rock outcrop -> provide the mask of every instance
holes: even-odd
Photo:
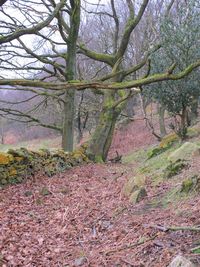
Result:
[[[169,155],[168,160],[174,162],[178,160],[186,160],[191,158],[193,154],[197,152],[197,150],[198,152],[200,148],[197,144],[190,142],[185,142],[184,144],[172,153]]]

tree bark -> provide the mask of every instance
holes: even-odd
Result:
[[[185,140],[185,139],[187,135],[187,115],[188,117],[187,107],[183,106],[181,117],[181,123],[179,131],[180,132],[180,136],[182,141]]]
[[[188,126],[194,125],[196,121],[196,120],[198,117],[198,106],[199,104],[198,97],[193,99],[191,109],[189,113],[188,112],[188,117],[187,122]]]
[[[68,48],[66,56],[66,71],[65,75],[66,81],[73,80],[76,78],[76,45],[78,36],[80,21],[80,0],[75,1],[77,2],[72,2],[72,6],[70,18],[70,28],[69,37]],[[75,109],[74,105],[75,99],[75,90],[72,88],[65,92],[64,115],[63,127],[62,140],[62,147],[65,151],[69,151],[69,152],[73,151],[74,141],[74,125]]]
[[[73,89],[69,89],[71,90],[65,92],[65,96],[64,113],[63,129],[62,138],[62,147],[65,151],[69,151],[69,152],[73,151],[74,137],[74,116],[75,110],[74,106],[75,92]]]
[[[161,105],[158,104],[158,109],[159,121],[160,135],[162,139],[167,133],[165,125],[165,118],[164,120],[165,112],[165,107]]]
[[[1,6],[8,1],[6,0],[0,0],[0,6]]]
[[[102,111],[101,112],[98,124],[95,130],[89,143],[89,145],[87,151],[88,157],[92,160],[96,162],[103,162],[106,160],[113,136],[116,122],[119,115],[121,111],[121,108],[117,107],[119,108],[114,107],[114,92],[106,92],[105,94]]]

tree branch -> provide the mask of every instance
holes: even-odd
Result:
[[[32,122],[36,123],[41,126],[47,128],[59,131],[61,132],[62,130],[62,128],[57,126],[43,123],[38,119],[37,119],[34,117],[21,111],[12,109],[4,108],[0,108],[0,112],[3,112],[4,114],[8,114],[8,115],[20,117],[25,118],[29,121],[28,122]],[[21,121],[23,122],[27,122],[28,121]]]
[[[115,65],[114,64],[114,56],[106,54],[98,53],[94,51],[87,49],[84,44],[82,44],[78,46],[79,50],[76,52],[80,54],[84,54],[84,55],[89,57],[90,58],[98,61],[103,62],[111,66]]]
[[[8,1],[6,0],[0,0],[0,6],[4,6],[2,5],[4,4]]]
[[[158,73],[141,79],[122,82],[116,82],[106,83],[95,81],[80,81],[74,80],[76,81],[60,82],[55,83],[49,82],[42,82],[38,80],[31,80],[9,79],[0,79],[0,85],[25,87],[27,86],[37,88],[45,88],[51,90],[65,90],[70,89],[79,90],[83,90],[88,88],[93,89],[107,89],[114,90],[129,89],[133,87],[138,87],[146,85],[153,83],[158,82],[169,80],[178,80],[183,78],[189,74],[195,69],[200,66],[200,59],[190,65],[182,71],[178,73],[174,74],[169,73],[168,71],[164,73]],[[9,87],[1,87],[0,89],[9,90]]]
[[[120,45],[118,51],[116,55],[116,58],[121,58],[124,54],[128,45],[129,40],[132,32],[140,21],[143,15],[149,1],[150,0],[143,0],[143,2],[141,6],[137,16],[135,18],[134,13],[135,12],[130,11],[130,16],[126,24],[124,32],[122,36]]]
[[[13,33],[6,36],[1,36],[0,39],[0,44],[1,44],[12,41],[13,40],[17,38],[18,38],[23,35],[32,34],[39,31],[45,27],[53,20],[60,10],[64,5],[66,1],[67,0],[61,0],[59,4],[56,5],[56,7],[52,13],[47,19],[42,22],[39,23],[35,26],[30,28],[18,29],[14,32]]]

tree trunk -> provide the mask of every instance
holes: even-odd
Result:
[[[159,121],[160,135],[162,139],[167,133],[165,125],[165,118],[164,120],[165,112],[165,107],[161,105],[158,104],[158,109]]]
[[[94,161],[99,162],[103,162],[106,160],[113,136],[116,122],[119,115],[121,111],[121,107],[114,107],[115,100],[114,97],[115,92],[106,92],[105,95],[103,104],[103,108],[100,115],[99,121],[94,133],[93,134],[88,146],[87,153],[89,158]]]
[[[106,160],[110,146],[112,141],[115,125],[118,115],[112,108],[106,110],[102,112],[100,116],[99,121],[97,128],[96,128],[91,140],[87,151],[88,157],[92,160],[96,162],[103,162]]]
[[[185,139],[187,135],[187,115],[188,117],[187,107],[183,106],[181,117],[181,121],[180,130],[179,129],[181,140],[185,140]]]
[[[64,116],[63,126],[62,141],[62,148],[66,151],[73,151],[74,137],[74,120],[75,106],[74,108],[75,91],[72,89],[71,89],[65,92]]]
[[[74,80],[76,77],[76,45],[78,36],[80,21],[80,0],[75,1],[72,5],[71,3],[72,6],[70,18],[70,27],[68,39],[69,42],[66,57],[66,70],[65,77],[66,81]],[[74,135],[74,125],[75,109],[74,105],[75,99],[75,93],[74,89],[69,89],[69,90],[65,92],[64,115],[63,127],[62,140],[62,147],[65,151],[69,151],[69,152],[73,151]]]
[[[194,125],[198,117],[198,106],[199,104],[198,97],[197,97],[193,99],[191,109],[189,113],[188,114],[187,122],[188,126]]]

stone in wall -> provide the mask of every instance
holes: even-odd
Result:
[[[86,146],[82,146],[75,151],[71,153],[64,152],[63,150],[59,150],[52,152],[46,149],[42,149],[38,151],[30,151],[25,148],[16,149],[16,150],[11,149],[6,152],[0,152],[0,186],[10,184],[19,183],[38,173],[44,174],[50,176],[51,176],[69,169],[74,166],[85,163],[89,161],[85,154]]]

